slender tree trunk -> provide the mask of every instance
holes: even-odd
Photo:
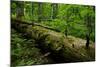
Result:
[[[67,37],[68,33],[68,16],[66,20],[66,25],[65,34]]]
[[[41,22],[42,18],[42,3],[39,2],[38,5],[38,22]]]
[[[93,7],[93,11],[95,12],[95,6],[91,6]]]
[[[17,4],[17,9],[16,10],[17,12],[16,13],[17,15],[15,16],[19,19],[22,19],[22,16],[24,16],[24,1],[19,1],[15,4]]]
[[[89,48],[90,40],[90,34],[89,32],[86,36],[86,48]]]
[[[34,3],[32,1],[31,5],[32,3],[32,13],[31,20],[33,21],[34,20],[33,16],[34,18]]]
[[[89,27],[89,22],[87,22],[87,30],[88,28],[86,35],[86,48],[89,48],[89,44],[90,38],[90,34],[89,30],[90,32]],[[89,21],[88,17],[87,20],[88,21]]]
[[[53,3],[52,5],[51,3],[52,9],[51,13],[52,11],[52,19],[58,18],[57,17],[58,11],[58,4]]]
[[[68,18],[69,20],[68,9],[66,12],[66,19],[65,17],[66,25],[65,34],[67,37],[68,33]]]
[[[89,48],[90,40],[90,33],[92,32],[92,28],[91,23],[92,17],[88,14],[90,13],[87,13],[86,18],[87,31],[86,36],[86,48]],[[89,6],[88,9],[90,8]]]

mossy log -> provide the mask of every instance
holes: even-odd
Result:
[[[62,58],[63,58],[63,61],[66,62],[79,62],[90,61],[94,61],[95,59],[95,49],[94,44],[95,43],[91,42],[89,49],[86,49],[85,45],[86,41],[87,40],[85,40],[71,36],[66,36],[62,33],[53,31],[53,30],[48,29],[39,25],[32,24],[28,24],[28,22],[24,21],[14,20],[16,19],[11,19],[11,27],[15,28],[18,31],[22,33],[24,34],[22,35],[28,36],[26,37],[32,38],[36,41],[35,42],[39,48],[44,49],[42,50],[46,53],[50,52],[49,53],[48,55],[50,55],[51,52],[52,57],[58,59],[58,60]],[[59,57],[59,58],[57,57],[58,55]]]

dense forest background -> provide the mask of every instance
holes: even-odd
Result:
[[[86,34],[89,33],[90,37],[91,40],[94,41],[95,41],[95,8],[94,6],[82,5],[66,4],[49,3],[29,2],[19,2],[15,1],[11,3],[11,16],[15,18],[19,17],[18,18],[22,17],[21,18],[22,20],[26,20],[34,22],[40,23],[44,25],[49,26],[57,30],[58,31],[63,33],[67,35],[71,35],[85,39],[86,39]],[[21,13],[19,14],[17,16],[17,13]]]
[[[11,60],[12,66],[21,65],[32,65],[41,64],[60,63],[71,62],[90,61],[94,61],[95,59],[95,6],[87,5],[66,4],[58,3],[50,3],[42,2],[16,1],[11,1]],[[12,20],[13,18],[13,22]],[[23,23],[24,22],[26,23]]]

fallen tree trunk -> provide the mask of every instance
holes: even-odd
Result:
[[[26,21],[22,21],[13,19],[11,19],[11,27],[15,28],[16,30],[22,33],[29,38],[33,38],[34,39],[36,44],[38,45],[36,46],[40,48],[44,51],[43,52],[47,53],[47,56],[48,55],[55,59],[57,60],[55,61],[60,61],[62,60],[64,62],[77,62],[90,61],[94,61],[95,59],[95,48],[93,46],[95,45],[91,45],[89,49],[86,49],[85,47],[85,43],[84,45],[76,44],[74,43],[77,38],[76,37],[74,41],[73,38],[69,37],[66,37],[64,34],[53,31],[49,29],[46,29],[46,28],[39,25],[35,25],[35,24],[33,25],[29,24],[28,25]],[[78,40],[77,41],[78,43]],[[49,52],[49,55],[48,53]]]
[[[34,25],[42,27],[48,29],[53,30],[57,32],[61,32],[60,31],[51,27],[45,26],[35,22],[27,21],[21,21],[21,23],[29,25],[33,25],[34,27]],[[14,21],[20,22],[20,19],[15,19],[13,18]]]

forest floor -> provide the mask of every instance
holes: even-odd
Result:
[[[10,65],[15,66],[19,66],[28,65],[32,65],[43,64],[54,63],[54,62],[51,58],[47,57],[43,57],[44,55],[45,54],[41,53],[41,50],[39,48],[35,47],[34,40],[30,39],[25,39],[27,38],[23,37],[23,35],[15,30],[16,29],[11,29],[12,33],[11,31],[11,62],[12,64]]]

